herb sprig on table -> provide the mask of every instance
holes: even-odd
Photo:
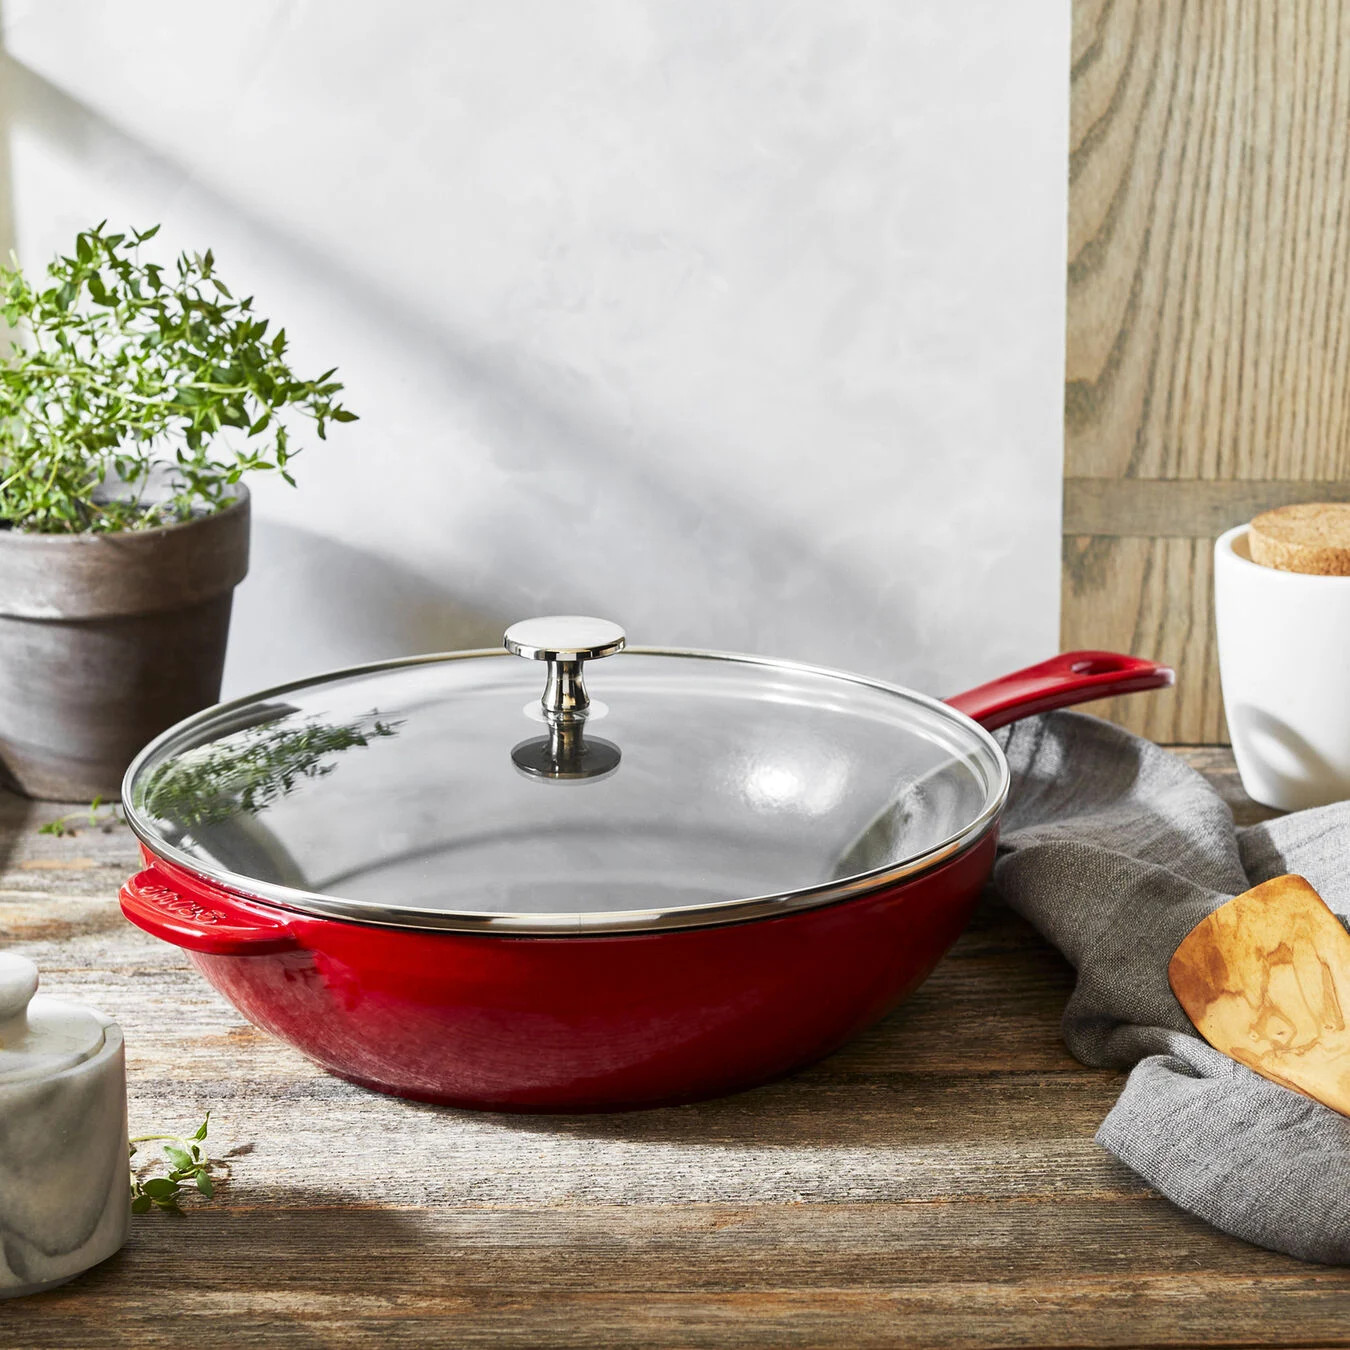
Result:
[[[299,376],[289,364],[287,334],[253,312],[253,297],[237,299],[217,274],[213,253],[182,253],[169,265],[141,259],[140,249],[160,228],[105,233],[106,222],[77,234],[72,256],[57,256],[46,269],[46,279],[30,280],[17,266],[0,268],[0,317],[17,333],[7,359],[0,355],[0,525],[41,533],[110,532],[171,524],[227,507],[243,474],[271,469],[293,483],[287,466],[297,450],[292,440],[295,416],[309,418],[320,441],[330,423],[358,420],[336,399],[342,388],[331,369],[312,379]]]
[[[180,1200],[193,1188],[208,1200],[215,1194],[215,1181],[228,1174],[228,1163],[208,1156],[202,1145],[207,1137],[210,1119],[210,1111],[191,1137],[154,1133],[130,1139],[130,1156],[134,1159],[139,1144],[163,1142],[162,1156],[130,1170],[131,1209],[133,1213],[144,1213],[155,1207],[168,1212],[181,1213]],[[137,1174],[155,1166],[166,1168],[164,1175],[144,1177]]]
[[[84,828],[98,828],[104,833],[111,833],[118,824],[127,824],[119,802],[105,802],[101,796],[96,796],[87,808],[65,814],[38,827],[37,833],[60,837],[75,836]]]

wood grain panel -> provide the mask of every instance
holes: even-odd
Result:
[[[1215,632],[1209,595],[1212,584],[1212,546],[1208,539],[1071,536],[1064,539],[1066,647],[1122,650],[1163,657],[1177,667],[1180,679],[1173,689],[1086,705],[1085,710],[1121,723],[1163,744],[1220,742],[1228,740],[1218,676]]]
[[[1184,1223],[1171,1242],[1155,1246],[1147,1214],[1135,1206],[1074,1205],[787,1207],[750,1211],[733,1207],[514,1211],[340,1210],[296,1196],[286,1205],[195,1213],[174,1232],[168,1222],[80,1284],[7,1309],[5,1328],[25,1350],[302,1347],[675,1347],[1051,1347],[1345,1346],[1350,1343],[1350,1285],[1343,1274],[1246,1253],[1233,1241]],[[1076,1251],[1083,1273],[1065,1279],[1059,1253]],[[158,1301],[146,1293],[161,1282],[174,1293]],[[95,1326],[86,1309],[95,1300],[104,1314]]]
[[[1145,734],[1194,743],[1223,734],[1212,633],[1208,539],[1270,504],[1350,496],[1350,5],[1340,0],[1075,0],[1071,103],[1070,208],[1067,310],[1064,646],[1125,645],[1177,665],[1182,687],[1169,699],[1123,700],[1107,709],[1112,717]]]
[[[1074,476],[1177,478],[1342,479],[1350,472],[1350,336],[1345,327],[1350,282],[1350,10],[1339,0],[1122,0],[1102,4],[1078,2],[1071,94],[1070,235],[1066,409],[1070,461]]]
[[[1064,484],[1063,532],[1066,536],[1083,535],[1147,538],[1178,537],[1211,540],[1231,527],[1250,521],[1260,512],[1305,501],[1350,502],[1350,478],[1343,481],[1299,481],[1263,482],[1248,480],[1183,480],[1067,478]]]

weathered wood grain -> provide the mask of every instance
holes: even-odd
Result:
[[[1212,547],[1210,540],[1067,537],[1062,541],[1065,567],[1065,647],[1126,651],[1166,661],[1178,670],[1178,684],[1171,689],[1104,701],[1086,708],[1163,744],[1226,741],[1227,736],[1217,662],[1217,642],[1210,598],[1213,572]]]
[[[331,1208],[314,1195],[281,1212],[243,1209],[193,1213],[191,1238],[157,1229],[79,1287],[43,1296],[41,1319],[21,1311],[30,1345],[313,1345],[898,1346],[1083,1345],[1085,1327],[1106,1331],[1089,1342],[1122,1345],[1345,1345],[1348,1288],[1341,1273],[1299,1268],[1187,1223],[1161,1243],[1144,1204],[959,1206],[701,1206],[453,1211]],[[138,1296],[146,1280],[190,1288],[167,1317]],[[111,1315],[94,1342],[80,1300],[104,1297]],[[333,1238],[339,1224],[360,1235],[363,1264]],[[1075,1273],[1062,1269],[1065,1250],[1076,1253]]]
[[[1253,0],[1195,5],[1179,0],[1076,0],[1071,94],[1070,239],[1066,415],[1075,475],[1098,477],[1343,480],[1350,475],[1350,334],[1346,328],[1350,291],[1350,70],[1350,11],[1338,0]]]
[[[1248,0],[1194,4],[1181,0],[1075,0],[1072,78],[1066,396],[1066,490],[1063,637],[1065,647],[1125,646],[1180,666],[1184,678],[1164,711],[1154,699],[1120,700],[1106,714],[1143,733],[1183,743],[1214,740],[1224,734],[1216,696],[1207,539],[1270,504],[1344,496],[1350,473],[1350,10],[1341,0]]]
[[[584,1117],[481,1115],[395,1101],[341,1082],[245,1024],[174,950],[124,923],[114,893],[137,856],[125,830],[54,839],[33,832],[61,809],[0,795],[0,937],[41,961],[49,985],[112,1011],[127,1030],[133,1132],[193,1123],[211,1107],[216,1148],[237,1151],[230,1182],[180,1221],[156,1214],[136,1218],[129,1247],[106,1266],[51,1294],[0,1307],[0,1347],[488,1346],[825,1346],[1350,1345],[1350,1272],[1303,1265],[1221,1235],[1164,1202],[1091,1140],[1119,1089],[1120,1075],[1077,1066],[1063,1049],[1057,1024],[1072,978],[1063,961],[1014,915],[988,901],[960,943],[908,1005],[844,1050],[793,1078],[717,1102],[631,1115]],[[1186,752],[1244,812],[1228,752],[1198,748]]]
[[[1248,522],[1261,513],[1282,506],[1306,502],[1350,502],[1350,481],[1289,481],[1121,479],[1076,477],[1064,481],[1063,535],[1106,538],[1188,538],[1212,540],[1230,528]]]

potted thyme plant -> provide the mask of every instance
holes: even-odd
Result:
[[[129,759],[152,735],[219,698],[233,590],[248,570],[249,500],[244,475],[272,470],[290,482],[296,420],[309,419],[322,440],[330,423],[356,420],[340,403],[332,369],[312,379],[297,376],[288,362],[286,332],[254,314],[251,298],[236,299],[216,273],[212,254],[182,254],[169,266],[142,259],[141,249],[159,229],[108,234],[103,224],[78,234],[72,255],[54,258],[40,283],[17,268],[0,268],[0,314],[11,329],[10,355],[0,362],[0,771],[9,784],[32,796],[69,801],[116,794]]]

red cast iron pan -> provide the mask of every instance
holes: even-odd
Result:
[[[629,648],[593,677],[603,703],[589,701],[581,666],[625,647],[619,628],[570,616],[517,625],[507,633],[509,652],[549,662],[544,700],[533,667],[502,652],[459,653],[340,672],[209,710],[159,737],[129,769],[122,797],[147,865],[121,889],[121,909],[134,924],[177,946],[246,1018],[345,1078],[383,1092],[456,1106],[515,1111],[602,1111],[678,1103],[731,1092],[778,1076],[828,1053],[889,1012],[925,978],[963,929],[992,866],[1009,773],[990,729],[1047,709],[1172,684],[1173,671],[1154,662],[1102,652],[1069,652],[941,703],[895,686],[813,667],[714,653]]]

